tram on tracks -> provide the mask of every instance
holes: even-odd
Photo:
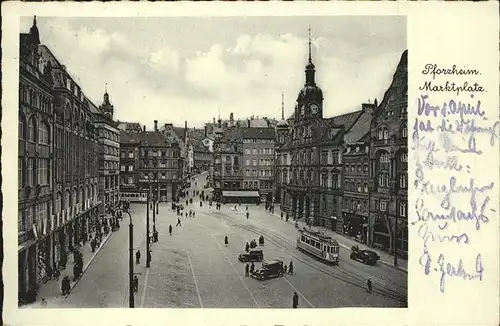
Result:
[[[124,192],[120,193],[120,200],[123,201],[128,201],[134,203],[142,202],[146,203],[147,199],[147,197],[146,193],[122,193]]]
[[[322,233],[318,231],[308,230],[305,228],[298,230],[297,247],[299,250],[310,254],[322,261],[326,263],[338,266],[339,262],[339,244],[333,237],[326,236]]]

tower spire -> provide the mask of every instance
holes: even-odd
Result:
[[[105,83],[105,93],[107,93],[107,83]]]
[[[309,59],[308,57],[309,62],[312,62],[311,49],[311,28],[309,23],[308,33],[309,47]]]
[[[33,26],[36,26],[37,22],[36,21],[36,15],[34,15],[33,24]]]
[[[282,90],[282,99],[281,103],[282,115],[282,120],[284,120],[284,93]]]

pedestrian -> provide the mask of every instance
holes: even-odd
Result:
[[[193,211],[193,219],[195,216],[195,211]]]
[[[135,275],[133,281],[133,290],[136,294],[138,291],[138,279],[137,275]]]
[[[203,206],[203,202],[201,200],[200,202],[200,207],[202,207]]]
[[[47,303],[45,299],[46,298],[42,298],[41,302],[41,306],[44,308],[47,307]]]
[[[292,275],[293,275],[294,268],[293,267],[293,262],[291,261],[289,265],[289,274]]]
[[[249,215],[250,215],[248,211],[246,214],[246,218],[249,219]]]
[[[371,278],[368,278],[367,283],[367,290],[370,294],[372,291],[372,283]]]
[[[283,212],[281,212],[280,216],[283,221]]]
[[[95,251],[96,245],[96,240],[94,239],[91,240],[91,245],[92,253],[96,252]]]
[[[245,251],[248,252],[249,252],[249,243],[247,242],[245,246]]]
[[[249,267],[248,262],[245,266],[245,276],[248,277],[249,277]]]
[[[255,266],[253,262],[252,261],[250,268],[250,273],[253,273],[255,269]]]
[[[189,217],[193,216],[192,215],[192,210],[190,210],[189,213]]]
[[[176,226],[181,226],[181,222],[180,218],[178,218],[178,222],[177,222]]]
[[[136,255],[136,264],[139,264],[140,262],[140,260],[141,254],[139,250],[137,250]]]
[[[292,307],[295,308],[299,307],[298,306],[298,297],[297,292],[294,292],[293,299]]]
[[[286,221],[287,223],[289,219],[289,215],[287,212],[286,217]]]
[[[248,206],[246,206],[246,211],[248,211]]]
[[[225,246],[229,245],[228,244],[228,238],[226,235],[224,241],[225,242]]]
[[[186,198],[186,206],[188,206],[189,202]]]
[[[183,211],[181,211],[180,216],[183,217]]]
[[[170,237],[172,234],[172,227],[173,226],[169,225],[169,231]]]
[[[284,274],[288,273],[287,272],[287,265],[284,265],[283,270],[284,268]]]

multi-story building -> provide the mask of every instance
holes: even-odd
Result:
[[[139,186],[138,170],[139,164],[140,142],[137,132],[125,131],[121,130],[120,133],[120,195],[121,200],[128,200],[131,202],[146,202],[145,194],[141,193]]]
[[[219,118],[219,124],[216,130],[216,138],[214,144],[214,199],[226,202],[231,202],[240,201],[246,198],[246,194],[240,191],[243,186],[243,174],[242,167],[243,145],[241,132],[240,128],[235,127],[223,129]]]
[[[128,132],[122,131],[120,135],[120,144],[121,148],[120,159],[120,180],[121,198],[125,200],[136,201],[146,201],[146,195],[150,188],[156,197],[163,201],[169,201],[176,200],[179,195],[183,163],[180,154],[180,148],[178,143],[174,140],[169,139],[163,133],[158,130],[157,120],[154,120],[154,131],[146,131],[145,125],[142,132]]]
[[[54,102],[50,69],[46,63],[41,62],[38,50],[40,42],[35,19],[29,33],[20,35],[19,87],[19,117],[18,136],[19,140],[18,175],[18,224],[19,292],[20,300],[29,299],[25,297],[31,290],[35,290],[46,274],[46,267],[59,260],[53,246],[57,241],[57,235],[54,231],[56,225],[54,219],[54,179],[53,175],[54,155],[54,141],[53,137],[54,123]]]
[[[275,128],[241,128],[241,134],[243,145],[243,167],[244,171],[243,178],[243,189],[247,189],[258,190],[262,202],[266,201],[270,202],[274,201],[272,197],[274,188],[275,152],[275,147],[276,137]]]
[[[392,81],[375,113],[371,124],[370,161],[370,175],[372,182],[371,202],[370,209],[371,213],[369,239],[370,244],[393,250],[395,242],[398,251],[404,255],[408,252],[408,202],[407,198],[408,176],[407,164],[408,160],[407,143],[408,132],[407,125],[407,50],[402,56],[393,77]]]
[[[94,115],[96,119],[94,123],[97,130],[99,142],[99,200],[101,203],[99,210],[100,216],[104,216],[120,203],[119,193],[120,149],[120,134],[115,121],[113,121],[114,108],[109,101],[109,95],[106,90],[103,99],[103,103]],[[94,104],[90,103],[91,107]]]
[[[67,257],[67,252],[88,236],[89,230],[95,223],[98,215],[98,176],[97,161],[98,143],[89,102],[80,87],[46,46],[41,44],[35,18],[29,34],[21,34],[20,64],[19,161],[19,292],[20,301],[34,299],[30,295],[46,277],[48,270]]]

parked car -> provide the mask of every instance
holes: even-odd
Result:
[[[350,258],[353,260],[357,260],[369,265],[375,265],[380,258],[380,256],[375,252],[371,250],[361,250],[356,246],[352,246],[351,251]]]
[[[241,253],[238,257],[238,259],[242,262],[258,262],[262,261],[264,257],[263,252],[261,249],[253,249],[248,252]]]
[[[276,260],[266,261],[268,262],[263,262],[261,268],[258,269],[251,273],[251,277],[255,278],[259,280],[264,280],[275,277],[279,277],[284,275],[284,266],[282,261],[280,260],[274,259]]]

